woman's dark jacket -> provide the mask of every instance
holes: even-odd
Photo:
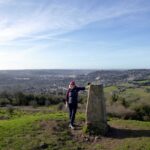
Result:
[[[78,102],[78,92],[82,90],[85,90],[85,87],[78,87],[76,86],[72,89],[69,88],[66,95],[66,100],[68,103],[69,104],[77,104]]]

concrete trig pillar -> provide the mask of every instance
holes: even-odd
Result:
[[[86,132],[88,132],[92,134],[100,134],[105,135],[107,133],[108,129],[107,122],[106,112],[105,97],[104,99],[103,85],[90,85],[88,93],[87,103],[86,110]]]

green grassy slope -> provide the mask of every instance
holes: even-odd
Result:
[[[99,140],[92,140],[93,137],[86,141],[84,135],[82,135],[82,126],[85,118],[84,114],[78,113],[77,116],[77,124],[80,124],[81,128],[72,132],[68,127],[68,114],[63,112],[55,112],[50,114],[44,113],[38,113],[25,115],[7,120],[0,120],[0,149],[5,150],[33,150],[44,149],[55,150],[59,149],[64,150],[83,150],[81,149],[97,150],[104,149],[125,150],[129,149],[134,150],[150,150],[150,122],[127,120],[115,119],[111,119],[107,122],[112,128],[106,137],[100,137]]]

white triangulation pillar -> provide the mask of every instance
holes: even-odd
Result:
[[[103,89],[103,85],[90,85],[88,93],[87,103],[86,110],[86,118],[87,132],[89,132],[95,134],[101,134],[103,135],[107,133],[108,129],[106,113],[106,108],[104,94]]]

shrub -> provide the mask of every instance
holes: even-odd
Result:
[[[0,106],[7,106],[5,105],[9,104],[9,100],[5,98],[0,98]]]
[[[35,99],[34,99],[37,103],[39,105],[45,105],[46,98],[42,95],[43,96],[39,95],[41,96],[35,96]]]
[[[16,101],[16,105],[27,105],[28,103],[25,96],[22,92],[18,92],[14,94],[15,99]]]
[[[22,92],[17,92],[12,94],[5,92],[1,93],[0,94],[0,106],[7,106],[5,105],[10,104],[16,106],[23,106],[34,105],[32,104],[36,102],[36,105],[45,106],[43,105],[48,105],[52,104],[53,105],[58,104],[63,101],[63,100],[65,96],[63,95],[52,95],[54,94],[48,95],[38,94],[34,95],[36,94],[26,94]]]
[[[117,95],[119,94],[113,93],[111,97],[111,102],[113,103],[117,101],[119,96]]]
[[[85,95],[80,95],[79,100],[78,102],[82,104],[86,103],[87,99],[87,96]]]
[[[145,92],[150,93],[150,88],[146,88],[145,91]]]
[[[136,114],[135,115],[135,111],[125,107],[119,103],[116,103],[112,105],[107,107],[107,112],[108,116],[113,117],[117,117],[123,119],[134,119]]]
[[[7,105],[7,111],[10,116],[12,116],[14,112],[14,109],[12,105]]]
[[[60,103],[57,105],[57,109],[58,111],[63,110],[64,106],[64,103]]]
[[[31,103],[28,105],[35,107],[37,107],[38,106],[37,101],[33,100],[29,102]]]
[[[129,105],[129,104],[124,97],[119,96],[118,98],[118,102],[122,105],[127,108]]]
[[[46,100],[45,102],[45,106],[49,106],[51,104],[49,100]]]
[[[136,114],[136,119],[141,120],[148,120],[146,121],[150,120],[150,116],[149,118],[150,114],[150,105],[146,104],[148,105],[144,104],[140,104],[140,103],[131,107],[133,108],[131,109],[135,110]]]

